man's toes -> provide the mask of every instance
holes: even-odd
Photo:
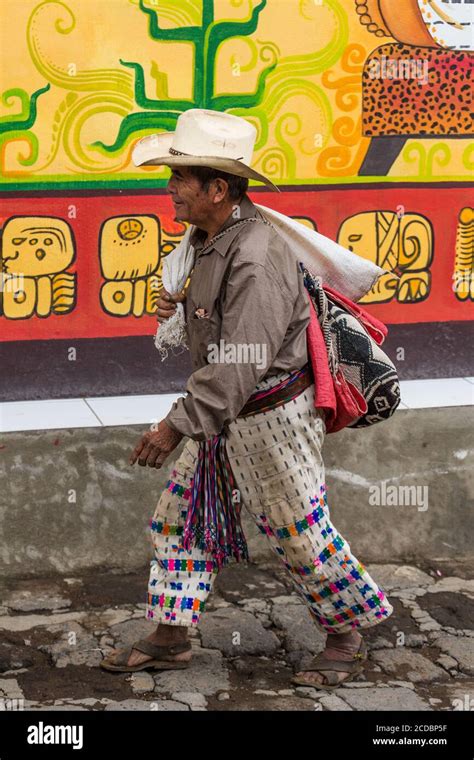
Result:
[[[327,679],[323,673],[315,672],[301,672],[297,674],[298,677],[302,677],[309,685],[316,683],[323,684],[327,682]],[[337,671],[337,676],[338,682],[342,682],[348,673]]]
[[[127,665],[132,666],[139,664],[143,659],[144,655],[139,653],[135,650],[132,650],[127,662]],[[119,656],[127,650],[124,649],[114,649],[107,655],[107,659],[113,664],[117,664],[116,660]]]
[[[315,673],[316,674],[312,674],[310,678],[305,679],[310,685],[313,683],[323,683],[323,678],[321,674]]]
[[[128,660],[128,665],[133,666],[141,664],[149,660],[153,659],[153,658],[145,654],[133,649]]]
[[[299,678],[302,677],[304,681],[310,685],[313,683],[323,683],[323,678],[321,674],[316,672],[302,672],[297,674]]]

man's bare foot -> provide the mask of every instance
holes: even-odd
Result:
[[[154,644],[164,646],[185,643],[189,640],[187,627],[181,626],[171,626],[161,624],[145,639]],[[134,649],[133,648],[126,664],[132,667],[156,658],[151,656]],[[171,656],[174,661],[189,661],[192,655],[190,650],[188,651],[179,653]],[[113,650],[106,658],[114,664],[116,656],[125,650]]]
[[[328,659],[351,661],[359,649],[362,636],[356,631],[352,631],[347,634],[328,634],[324,656]],[[327,680],[323,672],[309,671],[301,671],[296,674],[299,679],[301,677],[309,685],[316,684],[326,684]],[[339,682],[343,681],[350,673],[343,671],[335,671]]]

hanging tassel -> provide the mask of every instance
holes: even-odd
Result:
[[[211,553],[219,568],[234,558],[237,562],[249,559],[248,549],[240,520],[240,504],[233,501],[235,482],[226,450],[226,437],[221,434],[200,443],[196,467],[192,484],[192,494],[183,533],[182,545],[186,551],[191,551],[193,546],[205,553]]]

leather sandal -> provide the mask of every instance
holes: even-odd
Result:
[[[308,665],[304,667],[304,672],[319,672],[323,674],[327,683],[312,682],[305,680],[301,677],[296,676],[292,678],[292,683],[300,686],[326,690],[334,690],[344,683],[352,681],[356,675],[363,671],[364,663],[367,659],[367,647],[363,638],[358,650],[353,656],[353,660],[335,660],[326,658],[323,652],[314,657]],[[338,679],[337,672],[344,672],[348,674],[343,679]]]
[[[116,655],[112,655],[113,661],[108,656],[100,662],[100,666],[107,671],[126,672],[134,672],[149,669],[155,670],[182,669],[189,668],[190,661],[177,661],[173,659],[173,655],[191,650],[192,646],[190,641],[173,645],[156,645],[147,640],[140,640]],[[133,649],[153,657],[153,658],[137,665],[131,666],[127,664]]]

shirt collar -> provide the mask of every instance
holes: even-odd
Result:
[[[230,230],[240,219],[253,218],[258,216],[257,209],[246,193],[240,202],[232,212],[216,234],[217,235],[222,233],[229,229],[229,231],[217,240],[209,250],[208,253],[214,249],[223,256],[225,256],[234,238],[240,229],[240,225]],[[202,229],[196,228],[190,238],[190,244],[193,245],[197,254],[202,249],[206,234]]]

